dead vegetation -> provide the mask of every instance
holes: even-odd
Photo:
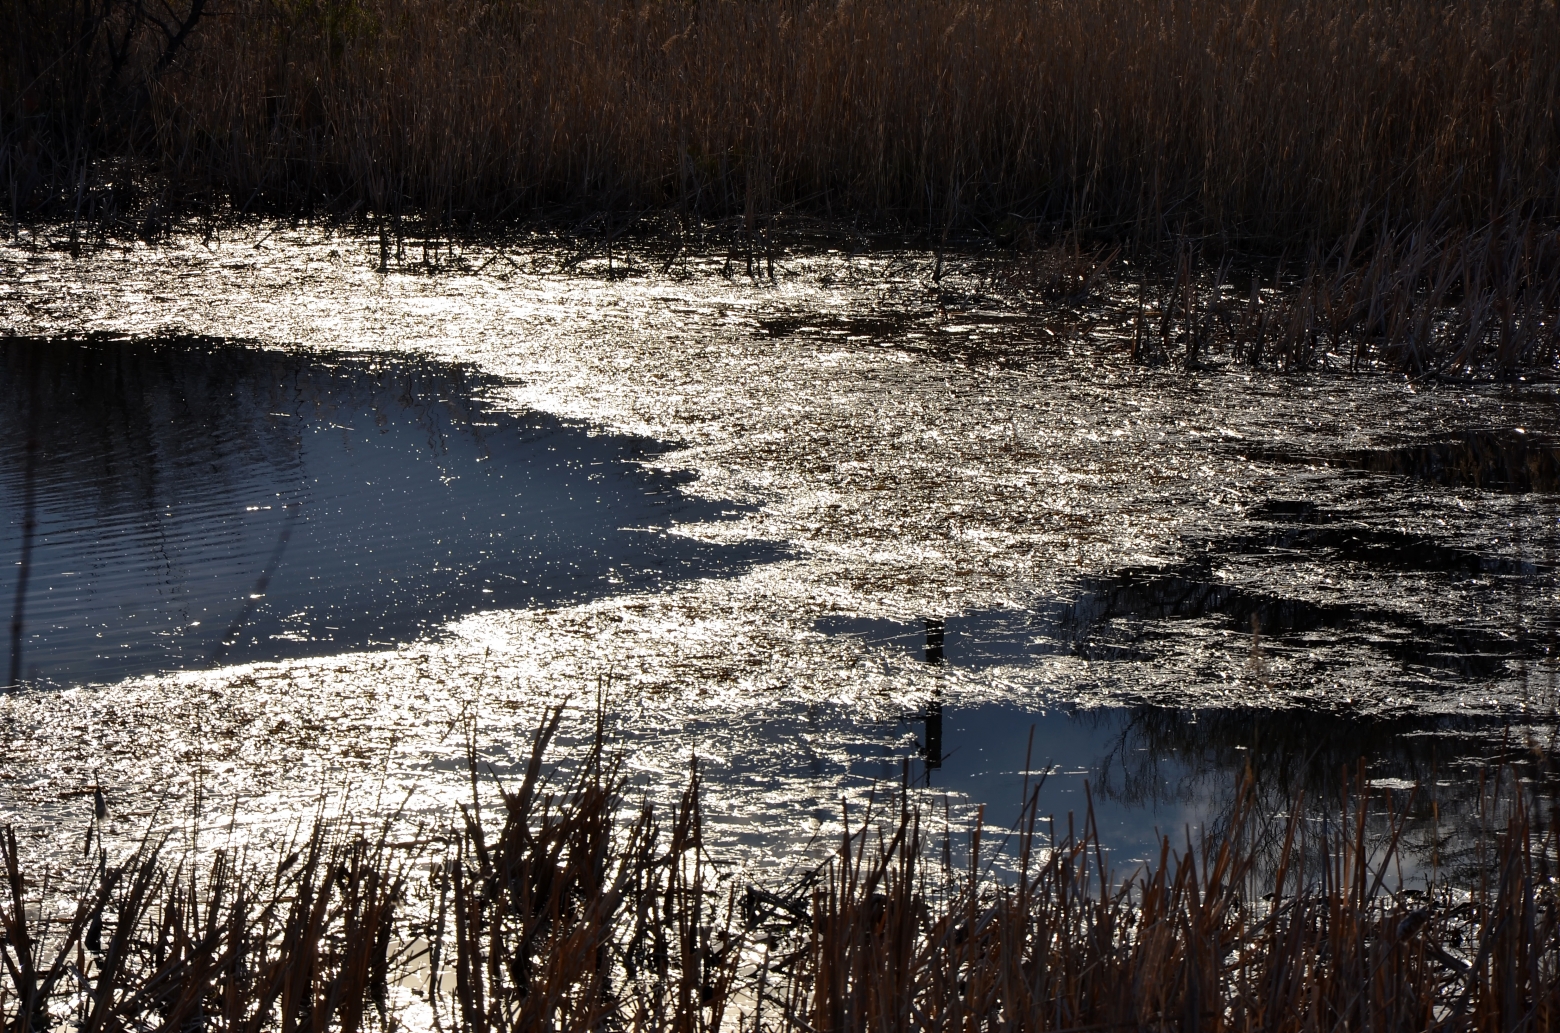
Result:
[[[1147,1030],[1545,1030],[1560,1018],[1560,926],[1552,870],[1557,840],[1531,799],[1487,789],[1482,799],[1490,831],[1470,879],[1405,886],[1398,849],[1407,815],[1370,796],[1362,771],[1340,804],[1259,819],[1248,791],[1235,802],[1224,832],[1176,847],[1167,839],[1158,860],[1125,877],[1111,870],[1090,816],[1058,830],[1029,798],[1016,831],[1000,840],[979,825],[957,842],[933,831],[908,794],[890,794],[885,812],[852,815],[832,857],[788,888],[719,888],[702,846],[697,775],[663,822],[652,806],[629,804],[621,770],[597,748],[562,785],[549,780],[542,757],[558,720],[544,722],[523,780],[485,808],[475,798],[454,827],[407,846],[323,827],[265,864],[219,852],[204,865],[172,862],[155,843],[112,863],[90,843],[81,882],[21,870],[14,835],[3,838],[5,980],[0,1005],[8,1030],[306,1030],[406,1029],[408,1022],[471,1033],[523,1030]],[[986,863],[998,851],[1007,861],[1001,877]]]
[[[1552,3],[1461,0],[1434,5],[1355,0],[1177,0],[982,0],[978,2],[558,0],[476,5],[440,0],[239,0],[212,9],[191,0],[8,0],[0,158],[9,207],[16,217],[45,205],[126,217],[206,195],[244,210],[418,213],[449,221],[516,217],[544,205],[571,205],[595,218],[672,207],[690,219],[735,217],[756,224],[788,212],[840,219],[896,220],[940,238],[973,226],[1004,242],[1053,223],[1142,240],[1184,233],[1292,247],[1367,235],[1362,255],[1409,227],[1463,232],[1555,216],[1560,15]]]
[[[1495,229],[1444,238],[1421,232],[1397,235],[1384,232],[1362,253],[1358,230],[1327,255],[1314,255],[1291,265],[1279,257],[1269,272],[1249,267],[1236,276],[1232,257],[1209,263],[1188,245],[1177,246],[1165,275],[1140,279],[1132,349],[1135,358],[1195,368],[1215,348],[1238,363],[1292,370],[1310,369],[1329,356],[1354,371],[1380,366],[1420,377],[1454,377],[1553,368],[1560,357],[1560,234],[1528,223],[1508,233]]]
[[[1144,273],[1127,281],[1146,313],[1134,335],[1139,358],[1195,366],[1218,338],[1244,362],[1305,369],[1323,352],[1421,375],[1553,366],[1556,360],[1560,11],[1552,1],[1455,0],[1442,4],[1304,0],[976,0],[778,0],[543,0],[475,5],[438,0],[237,0],[209,10],[203,0],[8,0],[0,72],[0,182],[11,218],[65,220],[75,246],[99,233],[166,234],[181,213],[325,214],[370,225],[386,263],[414,222],[433,237],[543,217],[612,254],[647,229],[684,247],[724,248],[749,271],[774,272],[778,244],[811,226],[899,228],[935,248],[939,280],[947,250],[989,245],[1025,252],[1062,237],[1099,258],[1120,247]],[[1099,273],[1049,283],[1056,298],[1076,297]]]

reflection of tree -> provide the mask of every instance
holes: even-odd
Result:
[[[1215,807],[1233,798],[1242,779],[1249,777],[1257,814],[1271,819],[1258,824],[1274,842],[1262,844],[1276,851],[1286,815],[1297,800],[1304,800],[1308,819],[1319,824],[1336,814],[1344,794],[1358,792],[1361,759],[1365,761],[1364,778],[1392,803],[1374,816],[1378,833],[1384,832],[1389,810],[1409,810],[1402,851],[1415,865],[1465,871],[1476,863],[1483,830],[1492,820],[1497,787],[1508,803],[1512,792],[1522,793],[1540,827],[1559,811],[1560,771],[1556,764],[1560,727],[1552,720],[1513,727],[1492,716],[1361,716],[1311,711],[1189,710],[1143,707],[1125,712],[1080,715],[1079,720],[1119,723],[1112,745],[1096,766],[1097,791],[1106,799],[1133,806],[1173,802],[1214,804],[1217,825],[1229,817]]]

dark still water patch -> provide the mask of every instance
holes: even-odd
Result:
[[[981,609],[915,620],[826,615],[815,623],[821,633],[854,637],[866,648],[971,672],[1032,666],[1060,656],[1086,661],[1095,680],[1137,686],[1153,683],[1147,674],[1169,673],[1181,684],[1210,692],[1234,684],[1304,690],[1318,701],[1348,702],[1358,689],[1475,691],[1499,683],[1552,685],[1560,618],[1554,586],[1554,537],[1528,542],[1525,552],[1506,552],[1393,526],[1394,512],[1343,512],[1307,499],[1276,498],[1251,506],[1240,521],[1220,533],[1187,538],[1180,562],[1075,578],[1063,593],[1007,608]]]
[[[561,604],[747,569],[759,548],[711,545],[671,531],[676,524],[721,518],[723,508],[682,493],[677,478],[642,465],[664,447],[648,439],[600,434],[541,413],[510,411],[494,400],[498,381],[455,366],[399,357],[327,357],[203,341],[14,341],[6,342],[0,376],[0,596],[9,617],[21,566],[29,439],[33,446],[36,527],[22,617],[22,671],[28,680],[59,683],[108,680],[147,672],[396,645],[474,610]]]
[[[1272,447],[1248,449],[1249,458],[1270,462],[1324,466],[1411,479],[1444,487],[1518,494],[1560,492],[1560,444],[1545,435],[1533,433],[1523,428],[1474,428],[1428,440],[1408,441],[1386,447],[1346,450],[1321,456]]]

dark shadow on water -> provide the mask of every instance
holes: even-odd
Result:
[[[405,357],[326,356],[252,348],[212,341],[9,340],[0,362],[0,597],[10,601],[20,539],[24,371],[36,362],[44,413],[37,484],[38,528],[27,607],[23,667],[32,680],[61,683],[104,680],[169,669],[393,646],[476,610],[568,604],[623,591],[652,590],[687,578],[736,574],[774,553],[770,545],[715,546],[670,531],[674,525],[734,516],[736,508],[695,499],[680,490],[680,480],[642,465],[667,446],[641,438],[596,433],[541,413],[511,411],[496,400],[497,382],[466,369]],[[239,616],[243,626],[226,649],[223,641]]]
[[[1012,821],[1025,784],[1047,768],[1040,813],[1080,822],[1091,804],[1103,838],[1120,860],[1156,856],[1162,834],[1182,847],[1184,826],[1219,825],[1244,778],[1264,819],[1262,849],[1278,849],[1286,816],[1298,801],[1320,822],[1362,785],[1411,817],[1403,835],[1405,866],[1418,873],[1438,868],[1473,876],[1491,785],[1527,794],[1537,813],[1556,812],[1558,721],[1553,710],[1553,568],[1548,564],[1372,524],[1306,500],[1275,499],[1247,511],[1247,520],[1227,533],[1191,544],[1182,562],[1081,579],[1057,598],[1022,608],[979,610],[946,617],[936,640],[937,662],[964,671],[1043,664],[1047,658],[1084,658],[1088,679],[1113,677],[1127,687],[1169,674],[1192,701],[1206,683],[1226,691],[1231,670],[1266,684],[1269,677],[1327,688],[1363,678],[1378,692],[1402,683],[1476,692],[1525,671],[1550,688],[1519,708],[1513,696],[1501,715],[1358,711],[1343,691],[1307,697],[1325,701],[1307,708],[1118,706],[1093,708],[1000,702],[937,706],[938,765],[926,765],[927,714],[905,714],[893,740],[907,744],[899,754],[875,757],[877,778],[890,781],[904,762],[919,785],[949,789],[985,806],[993,822]],[[819,631],[856,638],[869,650],[914,660],[931,651],[921,621],[830,617],[818,622]],[[1454,584],[1496,594],[1482,623],[1419,602]],[[1350,592],[1308,596],[1285,587],[1314,585],[1333,571]],[[1406,594],[1374,590],[1408,577]],[[1525,623],[1510,620],[1510,606],[1528,605]]]
[[[1285,597],[1212,580],[1211,570],[1183,569],[1174,572],[1132,571],[1090,582],[1063,614],[1062,624],[1078,655],[1091,659],[1120,660],[1152,656],[1156,642],[1192,634],[1185,622],[1205,621],[1246,638],[1241,647],[1251,653],[1280,651],[1312,656],[1335,652],[1334,665],[1346,665],[1372,653],[1430,674],[1443,672],[1474,681],[1505,674],[1509,660],[1542,658],[1542,649],[1494,631],[1432,621],[1366,604],[1322,603]]]
[[[1314,455],[1272,447],[1255,447],[1244,451],[1248,458],[1270,462],[1324,466],[1406,477],[1451,488],[1471,488],[1504,493],[1560,492],[1560,443],[1522,429],[1471,429],[1431,440],[1405,442],[1394,446],[1346,451],[1325,455]]]
[[[1557,617],[1546,604],[1553,567],[1524,557],[1476,550],[1349,518],[1308,501],[1274,500],[1252,509],[1244,527],[1202,544],[1187,560],[1163,567],[1125,569],[1109,575],[1079,579],[1070,594],[1026,609],[977,610],[947,617],[938,656],[954,667],[972,671],[1031,664],[1046,656],[1069,655],[1110,664],[1165,664],[1175,657],[1204,663],[1222,657],[1227,666],[1257,668],[1282,659],[1289,677],[1324,683],[1331,673],[1371,670],[1376,677],[1470,685],[1511,675],[1520,665],[1552,661]],[[1497,617],[1476,623],[1430,606],[1406,607],[1404,599],[1371,592],[1370,585],[1403,574],[1419,575],[1424,593],[1473,578],[1486,592],[1502,586],[1513,598],[1530,598],[1525,626],[1497,618],[1504,606],[1489,607]],[[820,632],[856,637],[870,648],[914,654],[921,646],[918,622],[830,616],[816,622]],[[1316,571],[1336,570],[1359,586],[1352,596],[1287,594],[1294,583],[1318,581]],[[1301,578],[1288,572],[1303,563],[1311,573]]]
[[[1252,508],[1247,514],[1253,528],[1215,543],[1214,548],[1224,555],[1258,556],[1278,562],[1324,558],[1333,563],[1366,565],[1388,569],[1449,573],[1531,576],[1552,568],[1524,557],[1512,557],[1448,545],[1427,536],[1387,527],[1364,525],[1308,500],[1271,500]]]

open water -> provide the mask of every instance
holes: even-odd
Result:
[[[101,788],[122,836],[159,823],[213,839],[263,842],[320,808],[433,823],[469,792],[471,763],[501,778],[528,755],[531,731],[548,705],[565,704],[564,764],[602,726],[645,792],[669,799],[698,757],[714,854],[731,869],[792,867],[835,841],[843,811],[906,781],[956,826],[984,804],[988,822],[1006,823],[1043,772],[1042,812],[1079,822],[1090,809],[1120,860],[1157,855],[1160,836],[1215,822],[1246,770],[1275,815],[1301,793],[1335,797],[1344,771],[1420,809],[1415,864],[1443,864],[1478,808],[1480,778],[1503,770],[1542,790],[1554,755],[1560,436],[1553,383],[1418,383],[1333,360],[1308,373],[1263,373],[1218,359],[1191,373],[1128,362],[1130,305],[1037,303],[970,258],[934,284],[930,255],[817,253],[782,258],[773,278],[730,275],[719,261],[582,260],[542,241],[380,266],[377,242],[265,225],[199,241],[70,253],[24,237],[0,252],[0,603],[16,627],[6,644],[23,682],[0,703],[0,816],[34,830],[40,851],[78,835]]]

